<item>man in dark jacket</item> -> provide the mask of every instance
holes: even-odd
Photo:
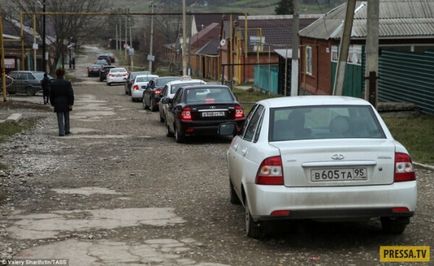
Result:
[[[56,72],[57,79],[51,82],[50,100],[51,104],[54,108],[54,112],[56,112],[58,121],[59,132],[59,136],[64,136],[70,134],[69,111],[71,111],[74,103],[74,95],[72,87],[71,82],[64,79],[65,70],[61,69],[57,69]]]
[[[51,81],[50,80],[47,74],[48,73],[44,73],[44,76],[42,80],[41,81],[41,85],[43,92],[43,96],[44,104],[47,104],[49,100],[50,90]]]

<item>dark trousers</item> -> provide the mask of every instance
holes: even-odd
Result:
[[[43,93],[43,98],[44,104],[48,104],[49,100],[49,94],[47,93]]]
[[[70,133],[70,125],[69,116],[69,112],[57,112],[58,125],[59,129],[59,136],[63,136]]]

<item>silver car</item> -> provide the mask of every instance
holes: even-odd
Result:
[[[44,72],[38,71],[12,71],[9,75],[13,80],[13,84],[7,88],[8,93],[13,94],[17,93],[24,94],[31,96],[42,90],[41,84],[41,80],[42,80],[44,76]],[[49,77],[50,79],[54,79],[50,76]]]
[[[348,97],[328,96],[302,96],[269,99],[258,102],[248,115],[242,134],[234,138],[227,153],[229,172],[231,203],[243,203],[245,210],[245,226],[247,235],[256,238],[264,236],[264,229],[271,220],[304,219],[324,220],[331,219],[361,219],[380,218],[384,231],[397,234],[403,232],[416,209],[417,187],[415,174],[410,156],[406,148],[394,139],[377,111],[365,100]]]

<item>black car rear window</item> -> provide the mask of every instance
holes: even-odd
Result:
[[[228,88],[215,88],[210,87],[206,88],[191,88],[186,90],[185,94],[186,104],[193,103],[224,103],[233,102],[234,98]]]
[[[164,87],[167,83],[171,81],[177,80],[180,78],[174,77],[165,77],[161,78],[157,78],[156,81],[156,87]]]

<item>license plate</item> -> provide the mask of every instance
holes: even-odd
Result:
[[[225,116],[225,112],[202,112],[202,117],[218,117]]]
[[[358,168],[350,168],[328,169],[311,169],[311,182],[319,182],[342,181],[362,181],[367,180],[367,168],[360,167]]]

